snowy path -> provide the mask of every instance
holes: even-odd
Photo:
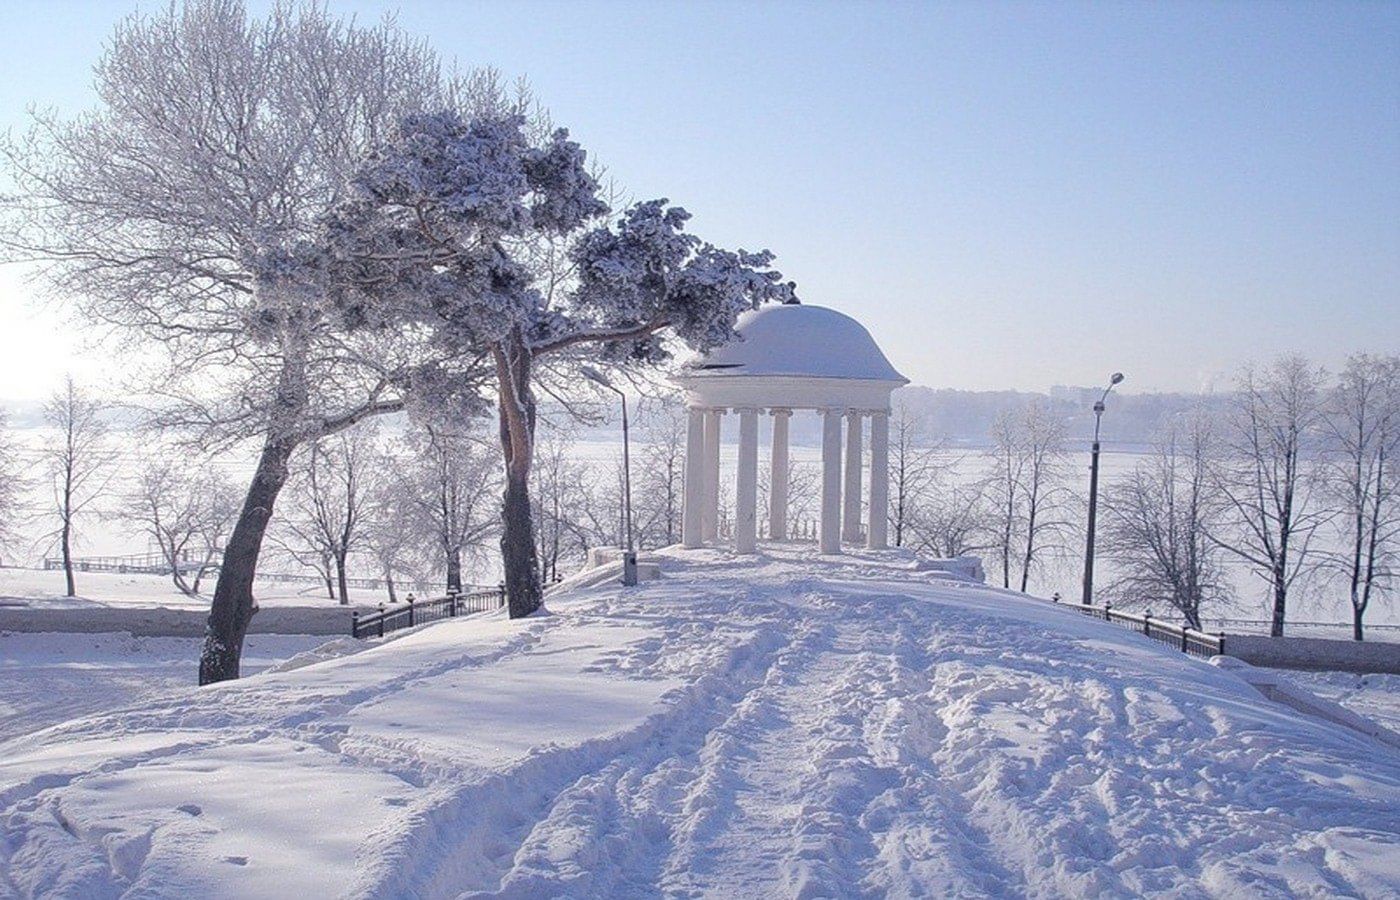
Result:
[[[757,564],[706,551],[669,558],[664,581],[629,592],[610,586],[553,596],[550,615],[514,623],[488,616],[437,625],[352,656],[201,691],[182,691],[141,708],[82,720],[0,744],[0,896],[610,896],[1102,896],[1168,892],[1184,896],[1386,896],[1400,890],[1400,759],[1393,750],[1270,704],[1232,675],[1067,610],[915,571],[899,554],[820,562],[795,549],[769,549]]]

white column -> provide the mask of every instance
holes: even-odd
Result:
[[[718,535],[718,518],[719,502],[721,419],[723,409],[706,409],[705,414],[704,439],[704,490],[702,510],[702,529],[703,541],[714,542]]]
[[[702,520],[704,473],[703,463],[704,451],[704,410],[692,406],[688,411],[688,423],[684,473],[682,537],[683,547],[696,548],[703,546]]]
[[[822,490],[820,536],[820,548],[823,553],[835,554],[840,552],[841,461],[841,424],[842,410],[822,410],[823,424],[822,457]]]
[[[789,422],[792,411],[788,409],[776,408],[772,410],[773,422],[770,469],[770,524],[769,537],[773,540],[787,540],[787,522],[786,518],[789,478]]]
[[[862,413],[858,410],[850,410],[847,414],[847,430],[842,539],[849,542],[858,542],[860,538],[862,463]]]
[[[758,428],[757,422],[758,410],[749,408],[739,410],[739,442],[737,466],[735,540],[736,550],[741,553],[752,553],[756,551],[757,523],[756,517],[757,501]]]
[[[885,549],[887,545],[889,475],[888,456],[889,414],[887,410],[878,410],[871,413],[869,516],[867,547],[871,549]]]

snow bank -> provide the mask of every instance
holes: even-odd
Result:
[[[136,709],[79,720],[0,744],[0,893],[88,896],[514,896],[852,896],[1392,895],[1400,890],[1400,757],[1388,746],[1267,700],[1237,676],[1076,612],[919,568],[895,551],[822,560],[790,546],[745,561],[715,550],[663,554],[665,578],[631,590],[610,583],[551,591],[548,613],[512,623],[495,614],[435,624],[361,652],[204,690],[186,690]]]

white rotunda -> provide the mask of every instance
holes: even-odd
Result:
[[[839,553],[842,543],[861,540],[863,431],[866,418],[870,421],[869,520],[865,533],[867,548],[887,547],[889,398],[892,390],[909,382],[893,368],[866,329],[852,318],[829,308],[794,303],[767,306],[741,314],[736,323],[737,339],[685,364],[674,380],[683,388],[689,414],[685,473],[682,539],[684,547],[695,548],[718,540],[721,420],[730,411],[738,415],[738,453],[734,539],[738,552],[754,552],[757,540],[758,419],[762,413],[772,416],[769,538],[787,539],[789,420],[794,410],[813,410],[822,416],[822,481],[819,538],[822,553]],[[843,463],[842,421],[846,435]]]

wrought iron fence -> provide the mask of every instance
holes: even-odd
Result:
[[[1224,631],[1212,634],[1178,625],[1153,617],[1150,611],[1140,615],[1119,610],[1107,603],[1102,606],[1071,604],[1063,604],[1088,616],[1136,630],[1150,638],[1174,647],[1189,655],[1207,657],[1224,654],[1226,638]],[[1058,593],[1052,598],[1057,604],[1061,601]]]
[[[506,592],[503,584],[492,589],[462,594],[451,594],[443,597],[420,601],[410,595],[403,604],[388,606],[380,603],[379,610],[362,615],[357,611],[353,612],[351,633],[353,638],[381,637],[390,632],[448,618],[475,613],[486,612],[504,607],[506,603]]]

